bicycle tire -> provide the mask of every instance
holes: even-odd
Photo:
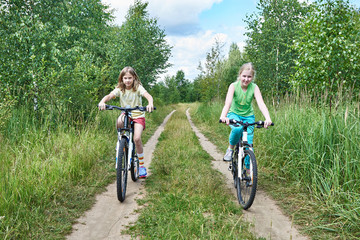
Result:
[[[239,146],[240,145],[236,145],[236,147],[235,147],[232,159],[232,168],[231,168],[233,176],[234,186],[236,189],[237,187],[237,179],[238,173],[237,175],[238,162]]]
[[[247,148],[244,152],[244,157],[245,158],[241,159],[242,169],[244,169],[242,173],[242,179],[241,181],[239,177],[237,177],[237,194],[239,203],[241,204],[244,210],[250,208],[254,201],[256,193],[257,187],[257,181],[258,177],[257,170],[257,165],[255,155],[252,150],[248,149]],[[245,164],[245,160],[246,156],[249,156],[250,160],[250,169],[252,169],[252,177],[246,175]]]
[[[139,176],[139,160],[136,154],[135,155],[135,151],[134,149],[133,158],[131,164],[131,177],[134,182],[136,182],[138,180]]]
[[[117,174],[117,196],[119,201],[122,202],[125,200],[127,181],[127,176],[128,170],[127,172],[128,152],[128,145],[127,140],[126,138],[122,138],[119,145],[118,154],[118,160],[116,172]]]

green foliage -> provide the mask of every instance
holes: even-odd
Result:
[[[189,80],[185,78],[185,73],[180,69],[175,76],[166,76],[164,81],[162,81],[153,86],[151,90],[151,94],[159,101],[159,100],[164,104],[170,104],[182,102],[191,102],[196,101],[198,96],[194,95],[194,86]]]
[[[201,62],[199,66],[200,73],[193,83],[193,95],[198,97],[197,98],[193,98],[194,102],[200,100],[204,102],[216,99],[217,100],[225,98],[229,85],[237,80],[238,74],[240,68],[246,61],[244,57],[236,43],[232,43],[229,50],[227,58],[222,57],[222,50],[223,44],[217,41],[207,54],[207,58],[205,64],[205,68],[201,67]]]
[[[350,5],[348,1],[340,0],[324,0],[316,2],[313,6],[302,26],[302,33],[300,38],[296,39],[294,49],[301,54],[295,61],[296,67],[296,72],[291,83],[295,86],[305,87],[315,93],[321,92],[329,95],[327,101],[330,107],[342,91],[352,91],[360,88],[360,84],[358,80],[360,76],[360,54],[359,49],[360,45],[359,24],[359,13]]]
[[[7,83],[11,87],[11,93],[19,96],[20,100],[29,97],[29,89],[32,90],[34,81],[39,85],[43,85],[47,86],[50,83],[42,83],[42,76],[53,69],[64,68],[73,65],[79,56],[79,53],[88,52],[94,54],[95,48],[91,49],[91,45],[96,45],[101,42],[98,36],[110,17],[102,10],[106,8],[97,1],[76,1],[72,2],[58,1],[9,1],[2,1],[6,10],[1,12],[1,47],[1,69],[3,81]]]
[[[257,72],[256,77],[256,81],[260,88],[264,94],[273,93],[278,95],[283,93],[288,90],[288,86],[287,81],[293,72],[292,68],[294,64],[293,60],[299,53],[291,48],[293,41],[299,37],[300,24],[306,12],[306,6],[300,4],[298,0],[260,0],[258,4],[259,13],[250,15],[248,20],[246,20],[248,30],[247,35],[249,38],[245,48],[249,61],[253,62]]]
[[[194,81],[199,88],[199,92],[201,93],[200,98],[203,101],[209,101],[213,99],[220,99],[220,93],[224,86],[224,84],[221,78],[221,65],[223,60],[222,53],[222,49],[225,44],[217,40],[214,45],[208,53],[206,57],[205,68],[202,67],[200,62],[199,66],[200,74]]]
[[[115,27],[111,40],[111,45],[110,58],[113,60],[111,68],[111,75],[112,79],[117,79],[121,69],[126,66],[132,66],[136,71],[139,76],[142,83],[146,89],[153,85],[156,81],[157,75],[164,72],[163,71],[171,65],[167,62],[171,53],[171,47],[166,43],[164,30],[159,27],[156,19],[150,18],[146,9],[149,3],[143,3],[140,1],[136,0],[129,10],[125,21],[120,28]]]
[[[239,48],[236,43],[232,43],[228,54],[228,58],[226,59],[222,62],[221,71],[221,88],[220,95],[221,99],[225,99],[225,98],[228,88],[229,85],[234,82],[238,79],[239,70],[240,68],[246,61]]]
[[[166,77],[165,80],[165,84],[167,88],[166,94],[165,96],[168,102],[171,103],[176,103],[180,102],[181,98],[180,94],[178,90],[178,84],[176,80],[176,77]]]
[[[16,101],[16,106],[25,105],[30,109],[34,109],[51,114],[63,114],[65,110],[70,110],[75,119],[88,115],[101,97],[109,93],[110,89],[116,84],[120,68],[129,65],[135,67],[145,87],[149,88],[156,81],[156,75],[170,65],[166,63],[170,55],[170,47],[166,44],[164,31],[159,28],[156,19],[149,18],[146,10],[147,4],[136,1],[130,9],[125,22],[121,27],[108,26],[113,17],[108,9],[100,0],[78,0],[45,1],[31,0],[27,1],[9,0],[1,0],[0,25],[0,95],[6,90]]]

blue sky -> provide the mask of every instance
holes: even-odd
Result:
[[[229,0],[225,0],[220,3],[213,4],[212,8],[208,10],[203,11],[200,15],[200,22],[202,26],[206,28],[219,27],[224,27],[224,25],[232,25],[236,22],[243,22],[243,21],[248,13],[252,13],[256,11],[256,1],[248,0],[249,1]]]
[[[174,65],[159,79],[163,79],[165,75],[174,76],[179,69],[185,71],[185,78],[192,80],[200,73],[197,69],[200,61],[204,64],[206,55],[217,40],[225,43],[223,50],[223,55],[227,55],[231,43],[236,43],[241,50],[245,46],[246,32],[244,19],[249,15],[257,11],[256,7],[259,0],[148,0],[149,4],[148,9],[150,16],[158,19],[158,24],[165,30],[167,35],[166,39],[173,47],[172,56],[168,61]],[[121,25],[128,10],[130,5],[134,4],[134,0],[101,0],[115,10],[114,14],[116,18],[115,24]],[[350,3],[360,8],[360,0],[350,0]],[[298,0],[303,2],[304,0]]]

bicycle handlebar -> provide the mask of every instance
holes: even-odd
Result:
[[[147,110],[146,107],[141,107],[137,106],[132,108],[130,107],[120,107],[113,105],[104,105],[106,106],[106,110],[111,110],[116,109],[122,111],[131,111],[136,110],[145,111]],[[154,110],[156,110],[156,107],[154,107]]]
[[[235,120],[233,119],[229,119],[230,124],[236,126],[242,125],[243,126],[249,126],[256,125],[257,128],[262,128],[264,126],[264,122],[263,121],[259,121],[251,123],[240,121]],[[222,119],[219,119],[219,123],[224,123],[220,120]],[[274,123],[271,123],[271,126],[274,126]]]

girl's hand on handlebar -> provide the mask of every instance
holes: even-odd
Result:
[[[271,126],[272,122],[271,120],[267,120],[267,118],[264,122],[264,128],[269,128],[267,127]]]
[[[151,112],[155,109],[154,108],[153,104],[148,104],[146,107],[147,112]]]
[[[225,117],[220,117],[221,122],[226,123],[228,126],[229,124],[229,118]]]
[[[106,104],[102,102],[101,101],[98,105],[99,110],[105,110],[106,108]]]

